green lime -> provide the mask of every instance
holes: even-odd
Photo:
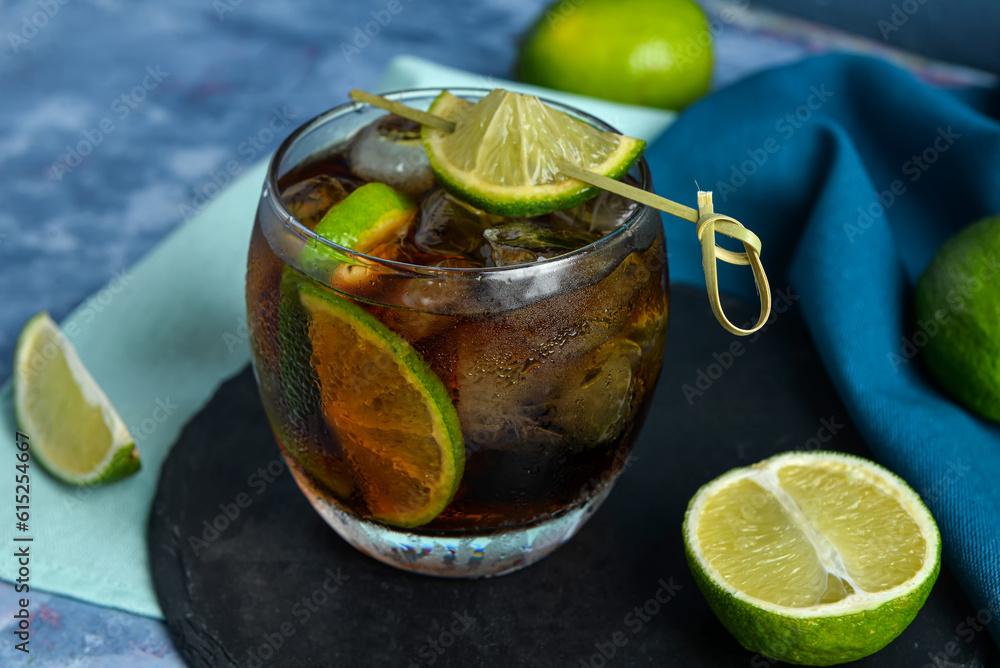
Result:
[[[315,230],[317,234],[337,244],[363,253],[398,236],[416,216],[417,207],[412,198],[383,183],[371,182],[358,188],[332,207],[323,217]]]
[[[565,161],[612,178],[621,178],[639,158],[646,144],[639,139],[602,131],[544,104],[536,97],[495,89],[475,104],[444,91],[432,102],[429,112],[457,123],[454,132],[448,133],[426,126],[422,128],[424,146],[439,182],[454,195],[490,213],[506,216],[535,216],[574,206],[597,194],[599,189],[560,174],[559,161]]]
[[[936,580],[940,567],[940,536],[934,520],[918,496],[903,480],[873,462],[844,453],[816,452],[788,452],[744,468],[733,469],[700,488],[689,503],[683,527],[686,556],[696,582],[722,623],[744,647],[767,657],[796,664],[833,665],[867,657],[893,640],[916,616]]]
[[[627,103],[680,110],[704,94],[709,89],[712,67],[711,33],[704,12],[691,0],[561,0],[551,6],[528,33],[520,52],[518,75],[525,82],[565,91]]]
[[[929,337],[921,353],[929,369],[945,389],[969,409],[991,420],[1000,421],[1000,215],[981,220],[967,227],[948,240],[937,253],[917,284],[915,311],[918,328]]]
[[[307,329],[311,374],[316,380],[316,389],[304,384],[302,392],[319,394],[300,399],[314,401],[341,445],[359,483],[354,488],[374,519],[398,527],[416,527],[431,521],[447,507],[457,489],[464,467],[464,442],[456,410],[443,383],[415,349],[358,305],[306,278],[298,283],[298,305],[304,317],[288,325]],[[287,359],[283,351],[282,364],[294,364],[293,351]],[[282,344],[292,339],[290,329]]]
[[[91,485],[113,481],[135,473],[140,467],[139,457],[128,429],[108,398],[84,366],[74,348],[47,313],[43,312],[31,318],[24,326],[16,344],[14,377],[14,404],[19,428],[28,435],[32,454],[45,469],[64,482],[76,485]]]
[[[283,445],[310,474],[317,478],[342,499],[350,495],[350,485],[339,463],[304,444],[329,441],[329,429],[322,416],[321,397],[318,378],[312,364],[312,351],[309,335],[309,316],[302,304],[299,295],[302,284],[312,280],[287,265],[283,271],[280,284],[279,323],[279,352],[280,378],[284,403],[279,412],[283,419],[274,421],[276,434]]]
[[[392,242],[404,235],[417,214],[418,206],[409,196],[383,183],[371,182],[358,188],[328,210],[314,230],[320,236],[346,248],[368,254],[393,246]],[[342,253],[313,239],[304,249],[298,265],[305,273],[315,276],[322,276],[342,290],[350,292],[351,288],[372,278],[371,272],[362,264],[353,262]],[[331,260],[338,262],[334,273],[330,275]]]

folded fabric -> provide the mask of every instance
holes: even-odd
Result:
[[[31,477],[31,587],[152,617],[162,617],[148,569],[146,525],[162,462],[186,422],[200,410],[221,383],[249,362],[243,290],[250,232],[266,168],[266,160],[255,165],[138,263],[86,300],[62,324],[85,363],[116,406],[135,437],[143,466],[137,475],[111,485],[77,489],[56,481],[34,466]],[[405,56],[391,63],[378,90],[431,86],[515,87],[511,82],[489,79]],[[674,118],[673,112],[632,107],[546,90],[545,95],[607,119],[624,132],[652,141]],[[13,435],[15,430],[9,381],[0,392],[0,432]],[[16,559],[0,559],[0,579],[14,581],[18,576]],[[11,544],[14,522],[0,523],[0,542]],[[13,477],[2,478],[0,492],[13,499]],[[333,93],[346,102],[347,90]]]
[[[244,367],[249,360],[243,292],[247,244],[266,165],[259,163],[197,215],[174,232],[143,259],[86,300],[61,323],[84,362],[120,412],[135,440],[143,466],[139,473],[115,484],[78,488],[59,483],[33,463],[31,470],[31,587],[152,617],[162,617],[149,572],[146,541],[147,520],[162,462],[187,420],[199,411],[222,381]],[[14,434],[9,382],[0,393],[0,431]],[[0,560],[0,578],[11,582],[18,577],[16,559]],[[0,541],[11,544],[14,522],[0,523]],[[13,476],[0,485],[13,498]]]
[[[920,493],[941,527],[944,560],[957,576],[983,622],[988,619],[994,640],[1000,637],[1000,426],[972,415],[941,392],[922,367],[916,353],[925,337],[911,314],[915,282],[941,244],[954,233],[983,216],[1000,212],[1000,109],[991,90],[979,95],[954,93],[927,87],[905,72],[878,60],[851,56],[825,56],[761,73],[720,91],[691,107],[646,153],[660,194],[694,206],[696,186],[714,191],[715,211],[733,216],[761,237],[764,261],[776,300],[794,303],[804,317],[827,368],[852,417],[877,459],[907,480]],[[692,224],[666,218],[672,280],[701,282],[700,250]],[[749,270],[725,265],[719,271],[723,289],[757,301]],[[993,271],[991,289],[1000,290],[1000,272]]]
[[[379,82],[377,91],[382,92],[425,87],[463,87],[493,89],[498,87],[548,98],[581,109],[605,121],[623,133],[650,141],[658,137],[675,120],[677,113],[668,110],[624,104],[545,88],[471,73],[445,66],[415,56],[398,56],[391,61]]]

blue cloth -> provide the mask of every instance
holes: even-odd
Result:
[[[956,93],[931,88],[885,62],[851,56],[825,56],[761,73],[720,91],[688,109],[646,153],[660,194],[695,206],[695,182],[714,193],[715,211],[733,216],[760,236],[772,289],[795,297],[822,358],[849,412],[877,460],[906,479],[924,499],[942,529],[944,561],[957,576],[995,640],[1000,640],[1000,426],[976,417],[938,390],[914,352],[927,341],[914,321],[912,306],[916,281],[944,240],[981,217],[1000,212],[1000,127],[996,92]],[[673,280],[704,283],[694,225],[665,216]],[[719,271],[722,289],[757,302],[749,270],[726,265]],[[1000,272],[995,272],[986,289],[1000,290]]]

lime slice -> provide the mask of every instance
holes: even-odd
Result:
[[[416,215],[417,207],[414,201],[408,196],[383,183],[373,182],[360,187],[330,209],[324,216],[315,230],[317,234],[342,246],[361,252],[365,252],[396,237],[406,228]]]
[[[386,184],[374,182],[363,185],[329,209],[315,229],[317,234],[341,246],[363,253],[370,253],[405,234],[418,210],[416,203],[406,194],[395,190]],[[340,288],[350,292],[352,287],[372,279],[372,272],[364,266],[352,263],[335,249],[314,240],[304,248],[299,264],[305,272],[313,275],[326,273],[325,268],[331,258],[341,262],[333,276],[327,277]]]
[[[558,164],[562,160],[615,179],[622,177],[638,159],[646,144],[642,140],[599,130],[544,104],[536,97],[495,89],[475,104],[444,91],[432,102],[429,112],[456,123],[455,132],[448,133],[426,126],[422,128],[423,142],[435,174],[443,186],[453,194],[490,213],[507,216],[535,216],[576,205],[599,193],[599,189],[561,175]]]
[[[14,404],[19,428],[29,436],[32,453],[39,463],[57,478],[74,485],[91,485],[113,481],[135,473],[141,465],[129,431],[107,397],[84,366],[74,348],[47,313],[42,312],[30,319],[23,328],[16,345],[14,379]]]
[[[730,471],[702,487],[690,501],[682,529],[688,562],[695,579],[716,615],[744,647],[765,656],[795,664],[830,665],[859,659],[884,647],[912,621],[929,594],[940,568],[940,538],[935,522],[917,494],[898,477],[868,460],[833,452],[790,452],[767,459],[753,466]]]
[[[310,280],[299,283],[298,298],[307,318],[311,365],[318,382],[318,403],[354,470],[354,489],[373,519],[398,527],[413,527],[428,523],[444,510],[454,495],[463,472],[465,451],[457,413],[443,384],[415,349],[358,305],[327,290]]]
[[[275,431],[282,444],[304,468],[340,498],[347,498],[350,494],[350,484],[339,461],[309,446],[310,443],[330,441],[329,429],[322,415],[319,381],[312,363],[312,350],[309,338],[309,315],[302,305],[299,296],[300,287],[311,280],[287,265],[283,271],[280,284],[279,323],[279,352],[280,374],[284,404],[280,411],[283,419],[271,421],[277,426]]]

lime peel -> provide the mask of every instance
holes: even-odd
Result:
[[[915,299],[916,330],[927,333],[927,343],[920,351],[928,368],[944,389],[967,408],[985,418],[1000,423],[1000,262],[1000,214],[973,223],[951,237],[937,252],[917,284]],[[892,362],[895,368],[907,360],[895,355]],[[939,329],[931,331],[925,323],[929,323]]]
[[[372,182],[359,187],[344,199],[333,206],[324,216],[316,228],[317,234],[341,246],[363,253],[382,243],[390,241],[409,225],[417,213],[417,206],[411,197],[381,182]]]
[[[381,182],[370,182],[358,188],[328,210],[316,227],[315,234],[339,246],[360,253],[366,253],[405,234],[418,211],[418,207],[411,197]],[[330,266],[336,267],[332,280],[348,285],[366,277],[368,272],[361,266],[354,265],[351,255],[336,247],[325,244],[321,239],[313,238],[304,247],[298,265],[308,275],[330,278]]]
[[[348,299],[333,294],[307,278],[298,285],[298,294],[302,308],[309,314],[312,361],[323,396],[321,400],[328,422],[357,466],[361,462],[391,456],[391,467],[400,474],[396,481],[426,490],[371,511],[372,518],[394,526],[408,528],[427,524],[443,511],[455,495],[464,470],[465,448],[457,412],[445,387],[418,351],[365,310]],[[408,408],[414,409],[411,439],[427,433],[435,445],[439,457],[436,470],[428,468],[417,452],[407,452],[406,441],[397,441],[381,455],[376,451],[383,435],[397,436],[404,425],[394,424],[390,418],[373,425],[359,422],[358,406],[351,405],[356,398],[373,395],[356,382],[371,382],[382,387],[397,383],[394,400],[411,402]],[[355,340],[368,349],[352,351],[339,346],[337,353],[349,360],[363,360],[369,369],[378,371],[376,378],[355,374],[353,386],[346,377],[339,377],[327,350],[317,350],[317,338],[332,335],[339,342]],[[407,466],[420,471],[421,476],[408,482],[405,478]],[[364,476],[373,472],[359,471]]]

